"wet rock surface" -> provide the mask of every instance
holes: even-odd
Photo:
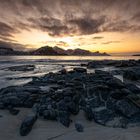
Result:
[[[114,66],[118,68],[132,67],[139,66],[140,66],[140,60],[97,60],[99,61],[95,60],[90,62],[87,64],[88,69],[89,68],[99,68],[107,66]]]
[[[34,124],[37,119],[37,116],[29,116],[25,118],[21,125],[20,130],[20,134],[21,136],[25,136],[28,135],[28,134],[31,130]]]
[[[35,67],[34,65],[20,65],[18,66],[13,66],[6,68],[6,70],[15,71],[32,71],[36,68]]]
[[[28,134],[31,130],[33,125],[37,118],[47,120],[53,120],[59,122],[66,127],[69,127],[72,121],[71,119],[71,115],[77,115],[81,109],[85,112],[85,117],[90,121],[94,121],[101,125],[114,127],[118,127],[125,128],[132,124],[135,125],[140,125],[140,107],[137,105],[140,98],[140,89],[133,84],[128,85],[128,84],[122,82],[109,73],[99,70],[95,70],[95,73],[87,73],[87,70],[83,68],[75,68],[70,71],[63,70],[56,73],[50,73],[44,76],[39,78],[35,78],[29,83],[22,86],[16,86],[4,88],[0,90],[0,109],[7,109],[11,108],[11,113],[15,114],[19,112],[13,109],[17,107],[33,108],[32,109],[36,117],[30,117],[24,120],[22,124],[21,123],[20,134],[23,136]],[[74,125],[78,131],[83,131],[83,126],[79,123]],[[134,97],[139,99],[135,102]]]

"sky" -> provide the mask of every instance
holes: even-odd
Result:
[[[97,51],[111,53],[127,53],[140,52],[140,0],[0,0],[0,46],[8,47],[12,47],[13,49],[22,50],[36,49],[42,46],[56,46],[60,47],[64,49],[72,49],[79,48],[88,50],[93,51]]]

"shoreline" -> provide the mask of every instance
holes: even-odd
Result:
[[[138,131],[140,125],[139,114],[140,116],[139,100],[134,100],[134,97],[139,99],[140,89],[133,84],[133,80],[139,82],[140,71],[139,70],[140,64],[139,60],[120,61],[108,60],[102,61],[92,61],[80,66],[74,67],[68,71],[62,66],[61,70],[55,73],[51,72],[41,77],[34,77],[30,82],[23,85],[7,87],[0,90],[0,102],[1,100],[0,108],[5,110],[0,110],[0,120],[3,124],[0,128],[1,136],[4,140],[8,140],[9,138],[22,139],[18,131],[23,131],[21,126],[26,124],[26,117],[32,115],[36,115],[38,118],[36,122],[31,126],[32,130],[27,136],[22,138],[29,139],[54,139],[59,140],[72,139],[76,140],[78,138],[84,140],[86,139],[91,140],[95,136],[95,140],[102,139],[114,140],[119,138],[123,140],[125,138],[129,140],[128,135],[137,140],[140,138]],[[23,65],[19,66],[13,66],[8,68],[8,71],[27,72],[32,72],[36,68],[32,65]],[[124,78],[131,80],[129,81],[121,81],[114,77],[113,74],[123,74]],[[118,68],[108,72],[109,71],[98,70],[101,68],[109,67],[112,66]],[[84,131],[79,133],[75,125],[76,121],[80,122],[79,127],[83,127]],[[8,129],[8,133],[4,130]],[[59,132],[56,128],[60,128]],[[122,131],[126,133],[126,135],[122,133]],[[14,124],[14,129],[11,128]],[[92,70],[89,73],[88,70]],[[7,122],[9,125],[7,128]],[[105,137],[101,135],[105,134]]]

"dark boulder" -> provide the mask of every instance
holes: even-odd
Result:
[[[10,109],[9,110],[10,114],[15,115],[17,115],[20,111],[20,110],[12,108]]]
[[[52,110],[45,110],[43,113],[44,120],[45,119],[50,120],[56,120],[57,114],[55,110],[51,109]]]
[[[106,81],[106,83],[109,87],[114,89],[115,88],[119,88],[120,89],[125,87],[124,83],[121,82],[121,80],[115,78],[111,78],[113,79]]]
[[[68,112],[64,111],[58,111],[57,114],[57,120],[66,127],[70,127],[69,126],[71,122],[70,118],[70,114]]]
[[[75,115],[77,115],[79,112],[79,105],[74,103],[75,102],[69,102],[68,104],[67,102],[67,106],[69,111],[70,112]]]
[[[87,71],[87,69],[79,67],[72,69],[76,72],[82,73],[86,73]]]
[[[123,99],[116,102],[116,110],[119,114],[119,112],[125,116],[127,117],[131,117],[136,114],[140,113],[140,108],[139,108],[133,104],[133,103],[126,99]]]
[[[29,134],[30,130],[31,131],[34,124],[37,119],[37,116],[33,115],[34,116],[29,116],[25,118],[20,127],[20,134],[21,136],[25,136]]]

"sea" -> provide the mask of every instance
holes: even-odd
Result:
[[[0,56],[0,89],[3,88],[10,86],[24,85],[25,84],[31,81],[33,77],[38,77],[43,76],[48,73],[51,72],[57,72],[64,68],[68,70],[70,70],[74,68],[75,67],[79,67],[81,63],[88,63],[89,61],[96,60],[126,60],[133,59],[137,60],[140,59],[140,56],[128,56],[122,55],[124,56]],[[32,71],[11,71],[7,69],[10,67],[15,66],[19,66],[22,65],[35,65],[35,69]],[[106,68],[103,68],[103,70],[108,71],[114,70],[116,68],[110,67]],[[117,75],[116,77],[117,77],[121,80],[123,80],[121,75]],[[90,70],[88,71],[94,72],[94,70]]]

